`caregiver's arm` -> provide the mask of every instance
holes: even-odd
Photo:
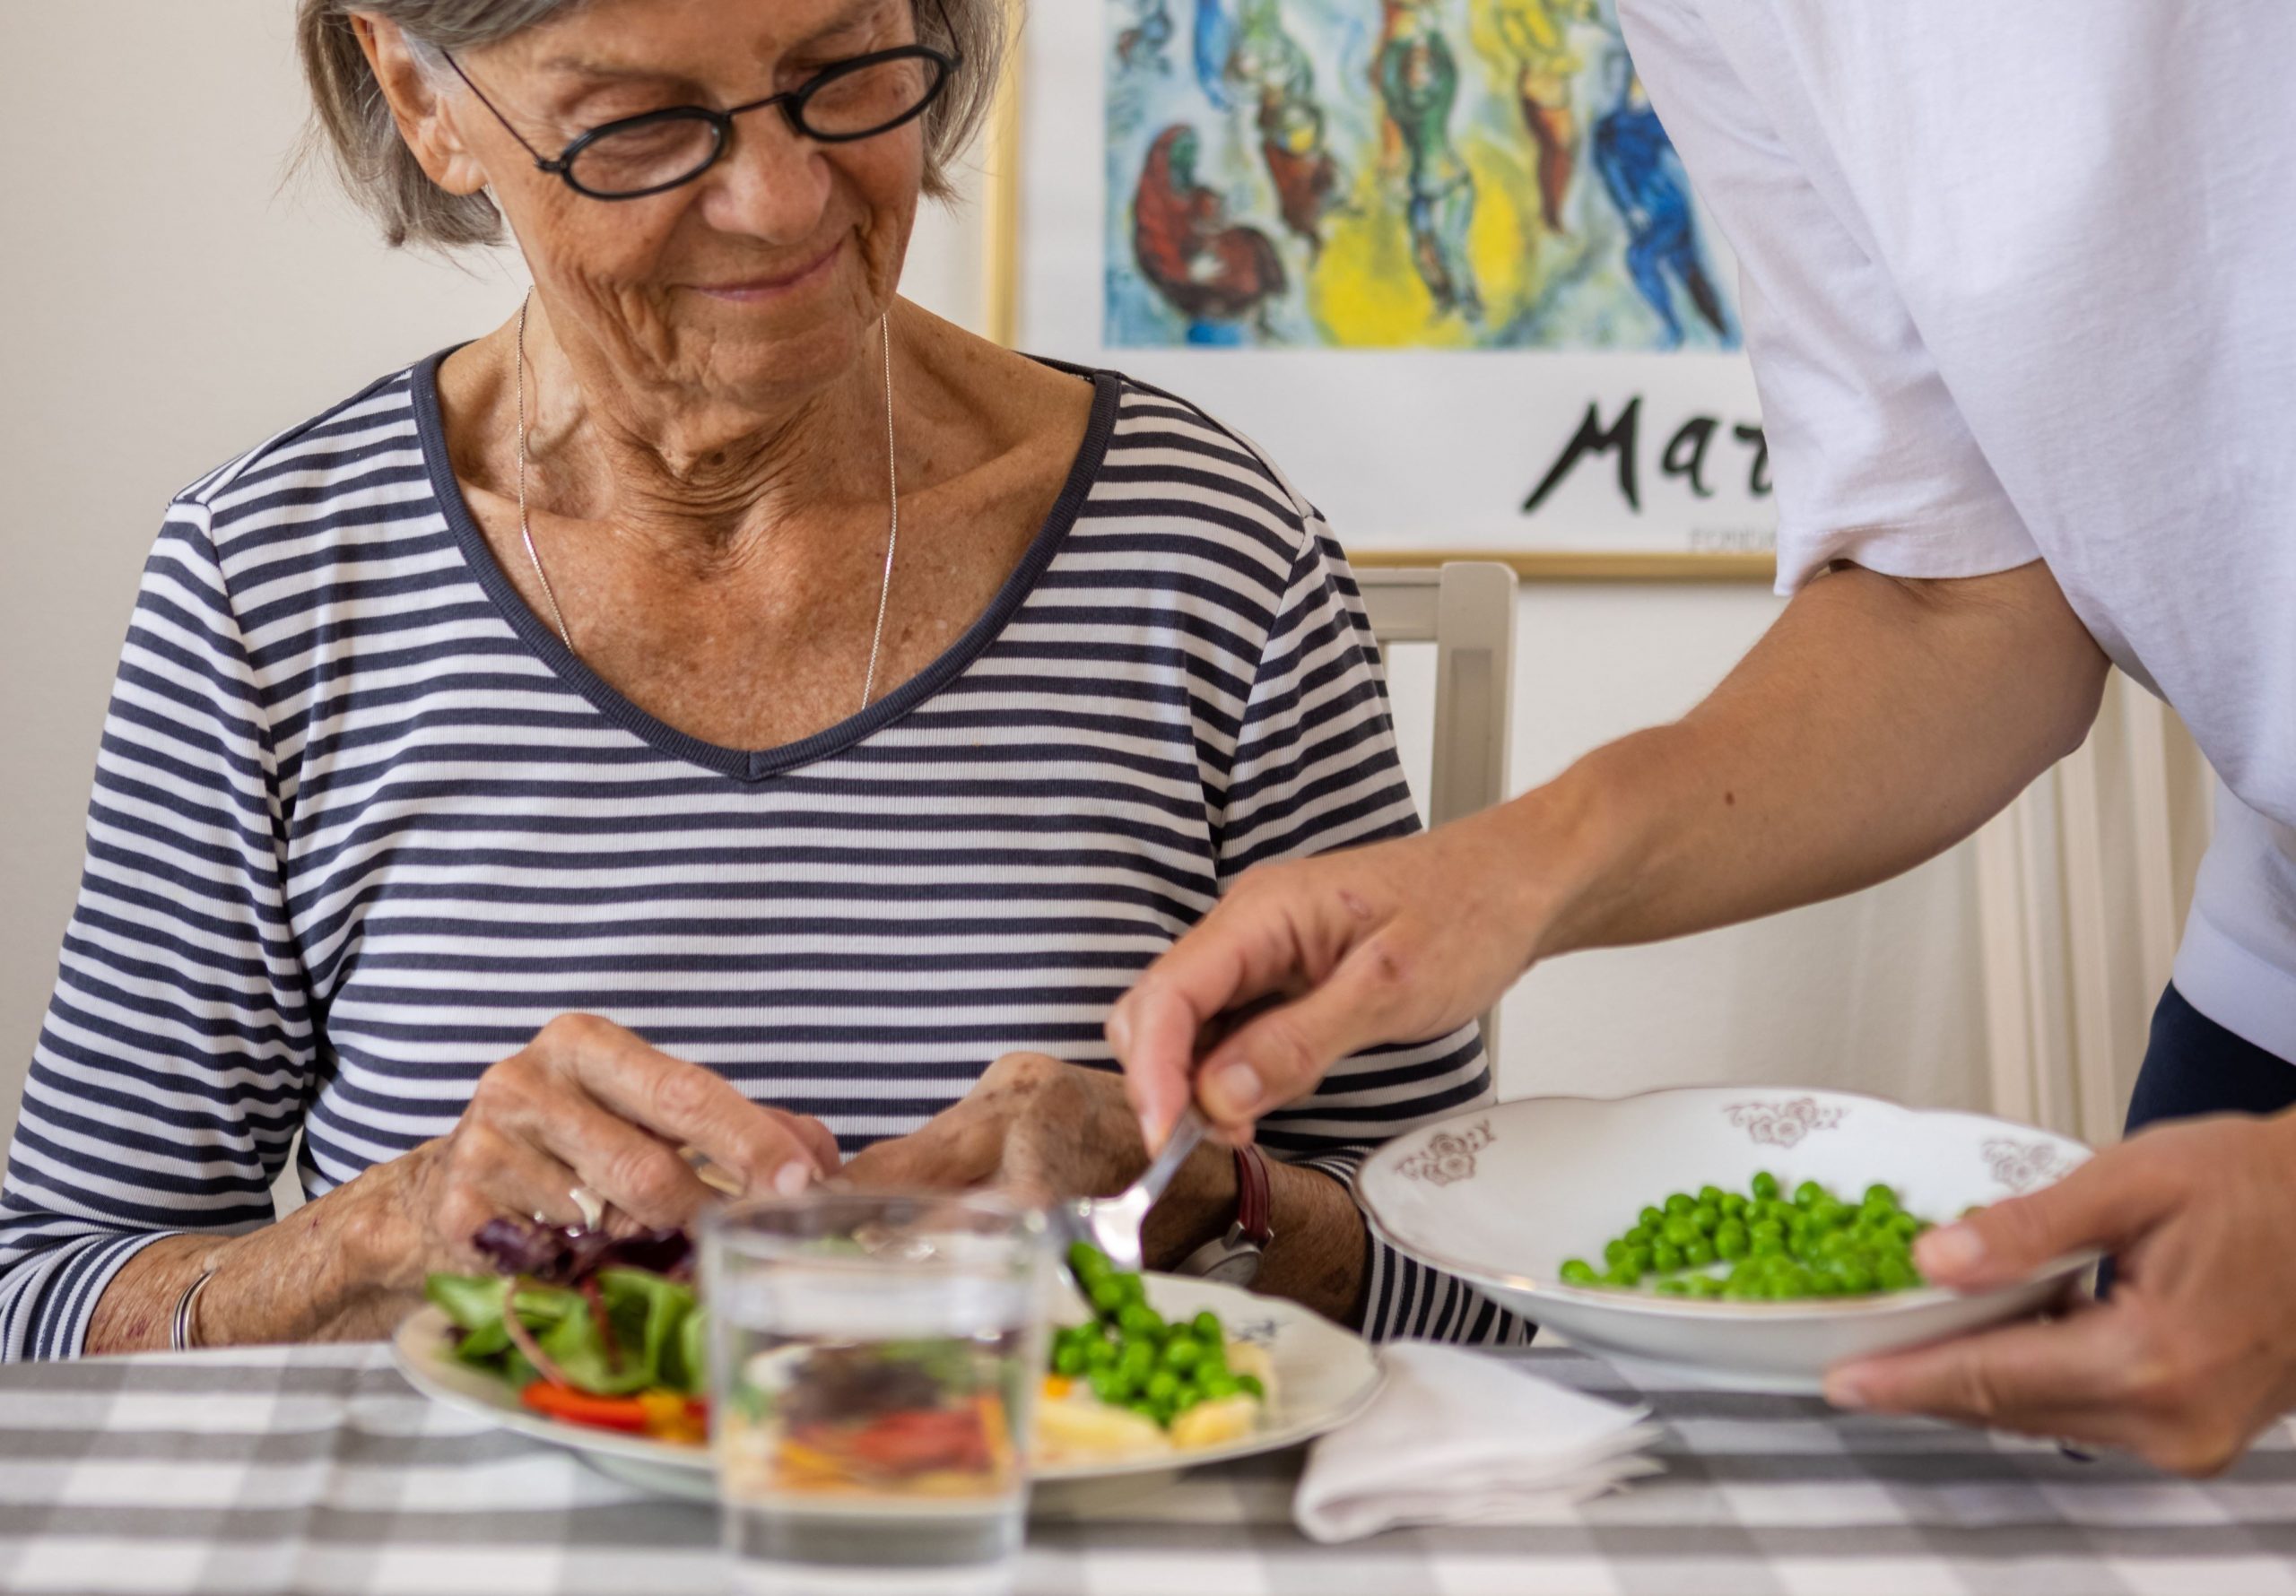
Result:
[[[1995,576],[1912,583],[1846,567],[1808,585],[1723,685],[1683,720],[1607,744],[1523,797],[1422,837],[1257,870],[1148,971],[1111,1015],[1109,1033],[1153,1144],[1187,1100],[1198,1036],[1222,1011],[1269,995],[1288,994],[1211,1050],[1196,1076],[1197,1097],[1216,1121],[1237,1127],[1308,1089],[1334,1062],[1375,1041],[1433,1035],[1481,1011],[1536,960],[1575,950],[1651,941],[1742,920],[1860,889],[1913,866],[1968,835],[2048,766],[2078,747],[2096,712],[2108,662],[2038,561]]]

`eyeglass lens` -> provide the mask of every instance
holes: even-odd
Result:
[[[599,196],[631,195],[675,185],[700,173],[717,159],[725,124],[701,112],[681,110],[639,118],[625,126],[613,127],[584,142],[570,160],[567,174],[579,188]],[[939,90],[944,71],[935,60],[918,55],[868,63],[826,73],[788,102],[793,119],[805,134],[822,142],[848,142],[887,131],[916,116]]]

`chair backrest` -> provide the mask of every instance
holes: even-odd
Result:
[[[1360,569],[1356,575],[1371,629],[1383,647],[1396,643],[1432,643],[1437,650],[1431,769],[1428,802],[1431,823],[1436,826],[1489,807],[1508,795],[1518,579],[1510,568],[1496,562],[1457,561],[1437,567]],[[1495,1074],[1499,1057],[1498,1011],[1495,1006],[1481,1019],[1485,1051]]]

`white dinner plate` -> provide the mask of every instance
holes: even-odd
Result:
[[[1275,1366],[1276,1378],[1273,1408],[1257,1431],[1227,1444],[1096,1464],[1070,1464],[1038,1470],[1035,1483],[1058,1487],[1159,1475],[1295,1445],[1346,1422],[1370,1402],[1384,1377],[1377,1355],[1362,1339],[1296,1304],[1213,1282],[1151,1273],[1144,1278],[1150,1302],[1166,1318],[1181,1319],[1208,1308],[1220,1316],[1230,1338],[1265,1346]],[[708,1451],[564,1423],[526,1410],[504,1383],[453,1358],[450,1323],[439,1308],[425,1305],[402,1323],[392,1344],[397,1367],[415,1388],[438,1401],[480,1415],[517,1432],[576,1451],[606,1472],[648,1488],[698,1498],[712,1498],[714,1484]]]
[[[1376,1230],[1402,1251],[1472,1282],[1505,1306],[1586,1348],[1663,1378],[1746,1390],[1815,1394],[1827,1367],[1843,1359],[1926,1342],[2035,1311],[2095,1260],[2093,1253],[2063,1259],[2005,1288],[1969,1296],[1933,1288],[1874,1297],[1787,1302],[1720,1301],[1563,1286],[1558,1277],[1563,1261],[1581,1257],[1600,1270],[1605,1242],[1631,1227],[1641,1207],[1709,1184],[1744,1193],[1757,1170],[1772,1171],[1786,1190],[1812,1178],[1853,1203],[1875,1181],[1893,1186],[1907,1211],[1938,1221],[2058,1180],[2090,1155],[2078,1141],[1974,1113],[1918,1110],[1864,1095],[1788,1088],[1671,1089],[1622,1098],[1535,1097],[1465,1111],[1390,1141],[1363,1164],[1357,1190]]]

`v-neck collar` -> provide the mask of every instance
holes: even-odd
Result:
[[[1028,597],[1069,533],[1098,477],[1115,424],[1122,385],[1111,372],[1084,370],[1049,360],[1041,363],[1091,378],[1095,393],[1087,432],[1058,497],[1018,564],[983,612],[956,641],[909,680],[857,714],[797,741],[761,750],[728,748],[682,732],[637,706],[598,675],[530,608],[501,567],[467,505],[452,468],[437,387],[438,370],[453,347],[428,358],[412,372],[412,395],[418,436],[432,491],[473,577],[514,633],[552,672],[608,719],[665,754],[733,778],[753,782],[832,756],[857,743],[939,692],[986,649]]]

